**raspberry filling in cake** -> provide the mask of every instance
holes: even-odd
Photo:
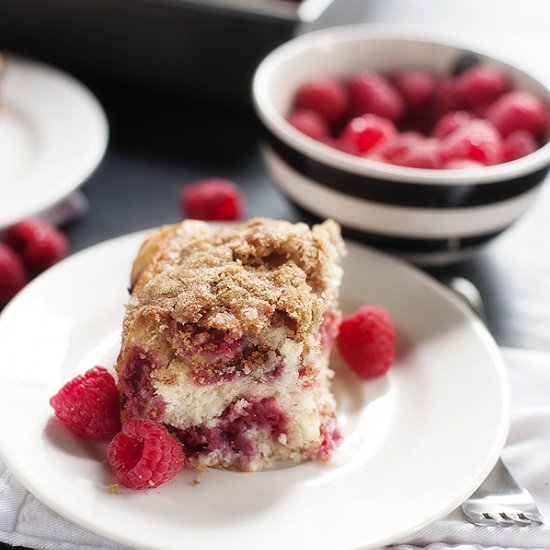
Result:
[[[338,293],[342,272],[339,264],[344,250],[338,226],[330,220],[310,229],[307,225],[264,219],[255,219],[238,226],[218,229],[203,222],[190,220],[162,228],[143,243],[132,269],[132,291],[123,325],[122,346],[117,362],[123,421],[136,417],[153,419],[164,424],[182,443],[187,465],[254,471],[268,467],[275,461],[328,460],[339,440],[334,399],[330,390],[329,356],[341,317],[338,307]]]
[[[184,452],[191,464],[198,463],[200,455],[223,454],[228,454],[235,457],[235,467],[241,466],[246,469],[247,464],[251,462],[260,451],[257,441],[265,439],[266,434],[275,443],[286,443],[287,416],[276,404],[275,397],[257,398],[240,398],[225,408],[219,418],[219,423],[214,427],[208,428],[204,425],[195,426],[175,432],[183,444]]]

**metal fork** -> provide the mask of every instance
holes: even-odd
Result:
[[[461,508],[467,519],[476,525],[487,526],[501,525],[502,526],[513,525],[517,526],[542,525],[543,520],[532,496],[527,490],[519,486],[500,458],[490,474],[474,494],[462,504]]]
[[[469,521],[477,525],[486,526],[519,526],[542,525],[543,521],[542,517],[531,494],[516,482],[500,458],[487,478],[471,497],[464,502],[461,507],[464,514]],[[483,322],[487,325],[487,320],[482,300],[477,288],[468,280],[460,277],[456,277],[447,281],[447,285],[474,311]]]

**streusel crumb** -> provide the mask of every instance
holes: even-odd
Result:
[[[117,495],[121,495],[122,493],[118,484],[117,483],[113,483],[108,485],[108,493],[110,494]]]
[[[166,226],[144,242],[132,269],[132,296],[128,306],[125,329],[150,306],[154,305],[156,314],[168,313],[173,321],[257,336],[277,317],[296,330],[295,338],[300,339],[318,330],[326,303],[333,300],[336,290],[329,283],[333,276],[334,263],[343,253],[343,245],[337,224],[329,220],[310,229],[307,225],[264,219],[255,219],[236,227],[217,229],[203,222],[188,219],[177,225]]]

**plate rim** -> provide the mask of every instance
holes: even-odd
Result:
[[[95,94],[84,83],[68,72],[42,61],[12,53],[8,51],[3,53],[6,74],[13,65],[16,69],[27,68],[38,73],[45,73],[58,84],[71,89],[82,105],[86,107],[89,115],[93,117],[94,137],[92,144],[82,157],[77,169],[61,175],[57,180],[63,182],[55,186],[54,190],[48,189],[28,206],[22,205],[17,209],[0,215],[0,230],[29,217],[39,215],[44,211],[53,206],[85,184],[104,158],[109,143],[110,131],[108,119],[104,109]],[[5,97],[5,91],[1,94]]]
[[[366,249],[369,254],[383,258],[401,269],[405,269],[409,275],[427,283],[431,291],[435,291],[460,310],[467,318],[472,331],[481,341],[491,357],[493,367],[498,378],[500,394],[502,402],[498,433],[493,442],[491,454],[485,457],[483,468],[480,468],[468,487],[457,492],[448,503],[416,524],[414,528],[406,527],[358,546],[342,546],[341,550],[373,548],[398,542],[452,512],[479,487],[495,465],[506,442],[510,426],[510,387],[505,365],[497,343],[483,322],[450,290],[432,276],[403,260],[358,242],[346,240],[346,244],[358,249]],[[119,544],[134,545],[136,541],[90,521],[59,504],[39,487],[29,487],[22,471],[6,452],[0,437],[0,458],[9,470],[28,491],[45,505],[62,517],[89,531]],[[97,250],[125,242],[138,244],[157,227],[153,227],[118,236],[92,245],[75,253],[46,271],[30,283],[19,295],[26,293],[28,288],[38,285],[43,278],[54,276],[58,270],[66,269],[72,260],[95,254]],[[6,312],[18,306],[19,296],[16,296],[0,313],[0,336]],[[162,546],[142,545],[138,548],[162,548]]]

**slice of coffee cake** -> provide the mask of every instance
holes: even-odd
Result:
[[[337,224],[330,220],[313,227],[266,219],[255,219],[238,226],[222,228],[191,220],[162,228],[143,243],[134,264],[131,277],[132,291],[123,325],[122,346],[117,362],[123,420],[136,416],[153,419],[166,425],[179,437],[187,457],[187,464],[252,471],[263,469],[276,460],[328,459],[339,436],[336,427],[335,403],[330,388],[329,354],[340,318],[337,300],[342,271],[338,263],[345,250]]]

